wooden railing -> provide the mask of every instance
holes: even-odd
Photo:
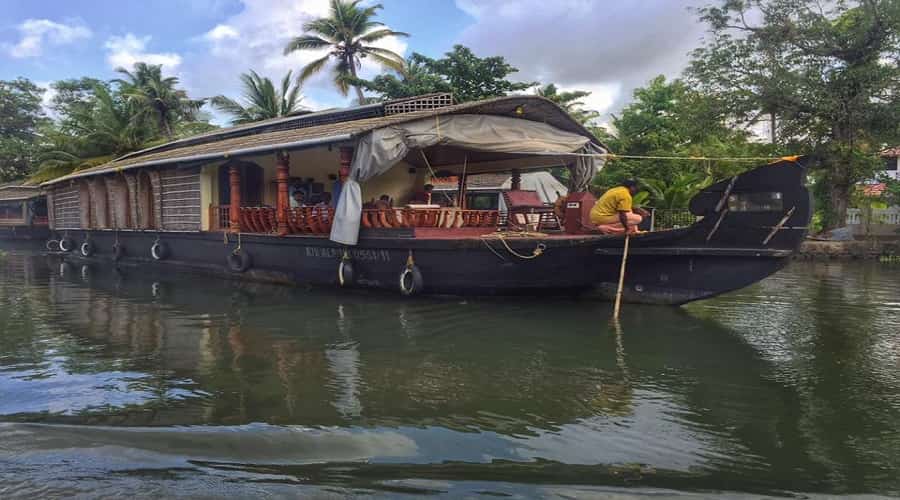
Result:
[[[334,215],[334,208],[314,206],[310,207],[289,208],[287,212],[287,234],[329,234]],[[278,224],[276,216],[276,209],[271,207],[240,207],[240,232],[269,234],[278,232]],[[230,206],[226,205],[210,206],[210,218],[211,230],[231,230],[230,215]]]
[[[502,224],[501,216],[497,210],[467,210],[448,208],[424,209],[395,208],[397,209],[363,209],[361,216],[361,228],[447,228],[495,227]],[[335,209],[329,207],[313,206],[309,207],[290,208],[287,212],[287,234],[300,234],[325,235],[330,234]],[[270,207],[242,207],[240,211],[240,232],[251,233],[271,234],[279,231],[275,209]],[[211,230],[231,230],[230,217],[230,207],[226,205],[210,206],[210,220]]]
[[[412,228],[416,227],[429,228],[496,227],[500,222],[499,212],[495,210],[467,210],[448,208],[428,209],[393,208],[391,209],[366,209],[362,210],[361,226],[367,228]]]
[[[319,206],[307,207],[292,208],[288,210],[288,228],[290,234],[330,234],[332,224],[334,216],[334,209],[329,207]]]

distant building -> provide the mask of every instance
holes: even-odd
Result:
[[[883,151],[880,156],[884,161],[884,170],[880,173],[895,180],[900,180],[900,145]]]

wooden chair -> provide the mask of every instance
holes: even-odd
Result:
[[[534,225],[537,232],[546,229],[556,229],[560,227],[552,206],[547,205],[541,200],[536,191],[515,190],[517,191],[506,191],[502,193],[508,212],[508,219],[507,224],[510,230],[528,230],[530,225]],[[529,218],[529,215],[536,215],[538,216]]]

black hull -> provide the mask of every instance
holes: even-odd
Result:
[[[527,260],[511,255],[499,240],[361,240],[359,247],[348,250],[356,276],[353,288],[370,288],[400,293],[400,273],[405,269],[410,252],[423,277],[423,293],[456,296],[549,295],[587,296],[610,299],[614,297],[621,260],[621,238],[586,238],[575,240],[548,240],[542,256]],[[156,233],[88,231],[73,231],[68,233],[77,243],[89,238],[96,252],[87,259],[75,251],[62,255],[73,263],[92,263],[106,267],[117,265],[189,270],[218,276],[297,285],[339,286],[338,269],[345,249],[323,238],[241,236],[241,249],[252,256],[254,267],[242,273],[230,271],[226,260],[237,244],[233,235],[225,245],[221,233],[170,233],[159,235],[171,251],[168,259],[158,262],[151,257],[150,249],[158,237]],[[791,252],[782,250],[754,250],[749,252],[732,249],[711,253],[709,249],[680,247],[642,247],[636,244],[631,251],[623,299],[632,302],[676,305],[709,297],[752,284],[781,269],[789,260]],[[536,244],[534,240],[514,241],[507,244],[520,255],[531,255]],[[112,249],[117,237],[126,254],[118,263],[114,263]],[[678,237],[674,231],[666,236]]]
[[[50,236],[51,232],[47,226],[0,226],[0,241],[5,240],[27,240],[46,241]]]
[[[462,296],[559,295],[613,298],[617,287],[624,240],[622,236],[548,236],[544,238],[509,238],[505,240],[489,237],[422,239],[398,232],[382,238],[363,234],[358,246],[347,249],[323,237],[248,235],[241,236],[202,232],[164,232],[76,230],[65,233],[78,244],[89,239],[96,251],[86,260],[112,267],[114,245],[117,240],[126,252],[118,265],[155,266],[194,270],[227,277],[307,285],[340,286],[338,270],[344,255],[352,262],[355,278],[351,288],[369,288],[401,293],[401,277],[410,257],[423,276],[421,293]],[[688,228],[644,234],[631,238],[623,300],[631,302],[678,305],[748,286],[782,269],[803,240],[811,213],[811,198],[803,184],[804,170],[792,162],[779,162],[743,174],[736,180],[712,185],[692,200],[692,211],[704,219]],[[736,193],[763,193],[777,191],[784,206],[780,211],[723,213],[721,201]],[[244,272],[231,271],[227,259],[240,244],[241,252],[252,257],[252,266]],[[157,238],[168,246],[169,257],[155,262],[150,250]],[[82,259],[77,250],[66,254],[67,259]],[[533,256],[539,244],[544,252]]]

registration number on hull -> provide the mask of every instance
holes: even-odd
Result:
[[[349,249],[347,252],[352,259],[361,261],[374,262],[391,262],[390,252],[386,250],[362,249]],[[306,247],[306,256],[314,258],[327,258],[329,259],[340,258],[344,255],[344,250],[339,248],[315,247]]]

